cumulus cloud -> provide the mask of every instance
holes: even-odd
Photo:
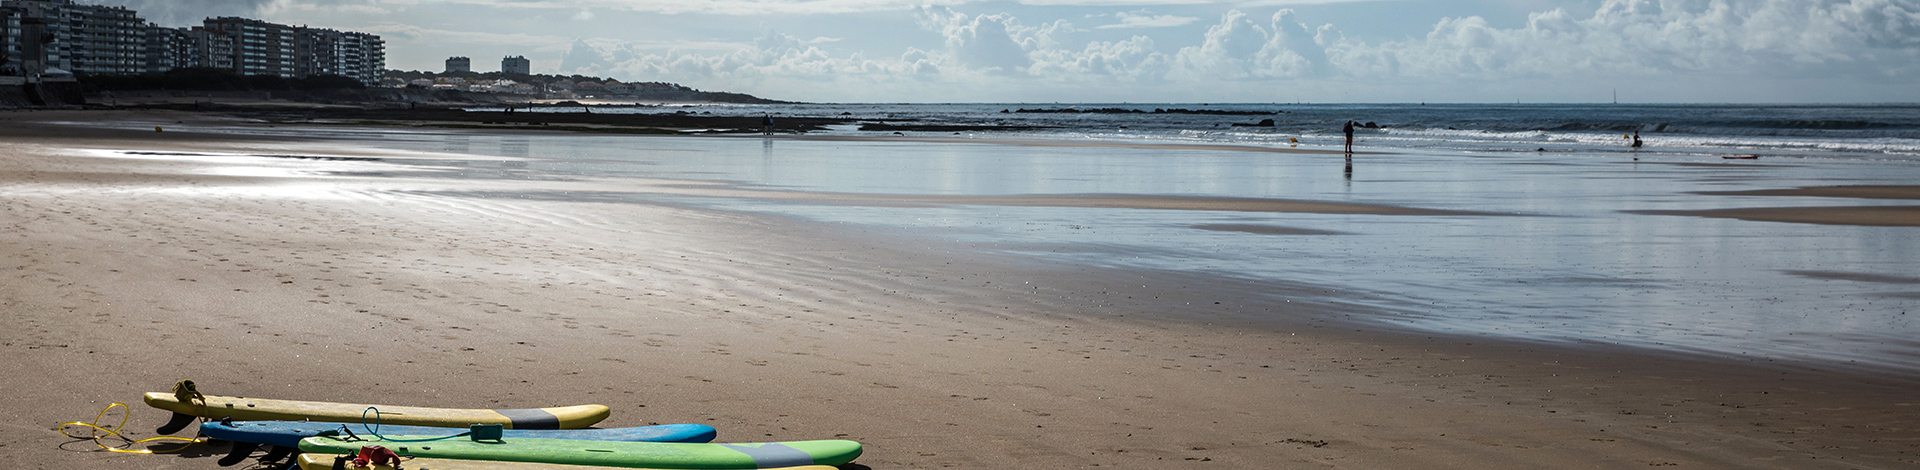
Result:
[[[1198,20],[1198,18],[1169,15],[1153,15],[1142,10],[1137,12],[1121,12],[1114,15],[1120,22],[1119,23],[1097,26],[1096,29],[1145,28],[1156,28],[1184,26]]]
[[[389,12],[377,4],[377,0],[78,0],[83,3],[117,6],[124,6],[137,12],[142,19],[164,26],[177,27],[200,25],[206,18],[236,16],[250,18],[272,18],[283,13],[294,13],[320,10],[349,11],[382,14]]]
[[[1622,76],[1671,73],[1753,74],[1763,76],[1817,70],[1823,74],[1852,70],[1910,77],[1920,60],[1920,9],[1913,0],[1665,0],[1607,0],[1589,16],[1574,15],[1562,9],[1531,14],[1526,26],[1513,29],[1493,28],[1481,17],[1445,18],[1423,37],[1375,44],[1345,43],[1332,52],[1340,68],[1355,74],[1467,78],[1488,78],[1514,76],[1577,76],[1595,73]]]
[[[386,24],[360,28],[355,30],[377,34],[389,39],[402,38],[410,39],[428,37],[446,40],[464,45],[511,46],[531,47],[540,50],[557,50],[564,49],[569,40],[563,37],[538,35],[519,33],[499,33],[422,28],[418,26]]]
[[[664,14],[769,15],[797,15],[832,14],[912,10],[925,5],[954,5],[966,3],[970,0],[702,0],[412,0],[407,3],[463,4],[478,7],[579,10],[586,9],[613,10]],[[306,2],[327,0],[276,0]]]
[[[1034,63],[1030,70],[1033,75],[1058,79],[1097,77],[1108,77],[1129,82],[1162,82],[1170,66],[1169,56],[1159,52],[1153,40],[1146,36],[1134,36],[1128,40],[1107,42],[1103,41],[1090,42],[1081,50],[1055,49],[1038,51],[1033,54]]]
[[[1033,63],[1033,54],[1060,48],[1064,37],[1079,30],[1069,22],[1058,20],[1037,26],[1027,26],[1011,15],[1006,13],[971,15],[944,8],[923,7],[919,15],[922,28],[940,34],[945,40],[946,54],[954,63],[980,72],[1002,74],[1025,72]]]
[[[138,12],[143,19],[166,26],[175,26],[198,25],[206,18],[228,16],[256,17],[263,13],[283,6],[287,0],[84,0],[85,3],[127,7]]]
[[[937,100],[945,90],[965,90],[991,83],[1011,83],[1036,79],[1118,78],[1131,81],[1152,81],[1165,73],[1167,58],[1155,50],[1152,40],[1141,35],[1125,41],[1091,42],[1075,49],[1061,46],[1064,37],[1078,30],[1063,20],[1031,27],[1006,14],[971,15],[943,9],[926,9],[920,19],[923,29],[943,40],[941,49],[927,50],[909,48],[898,56],[870,58],[858,53],[836,55],[819,48],[832,39],[803,40],[777,31],[768,31],[752,42],[723,53],[692,52],[674,48],[656,51],[645,45],[592,40],[576,40],[562,59],[559,73],[612,76],[635,80],[669,80],[701,87],[778,92],[780,88],[805,88],[818,97],[823,90],[859,90],[853,96],[872,100],[871,93],[889,89]],[[962,97],[949,94],[947,100]]]
[[[643,47],[632,43],[577,41],[562,62],[563,73],[613,74],[641,80],[685,81],[751,91],[783,83],[802,91],[805,83],[830,83],[872,91],[950,89],[963,95],[946,99],[998,99],[993,93],[1009,85],[1077,92],[1110,89],[1188,90],[1194,97],[1228,95],[1253,99],[1283,83],[1291,89],[1337,93],[1356,83],[1411,86],[1478,86],[1503,94],[1520,82],[1549,84],[1623,77],[1639,80],[1654,76],[1695,83],[1698,89],[1716,88],[1728,77],[1779,79],[1835,75],[1908,83],[1920,69],[1920,12],[1915,0],[1607,0],[1587,12],[1554,9],[1531,14],[1523,26],[1501,28],[1478,16],[1439,19],[1424,33],[1383,41],[1351,40],[1330,24],[1311,25],[1294,10],[1281,9],[1268,15],[1228,10],[1203,31],[1162,27],[1122,40],[1091,40],[1064,19],[1032,25],[1008,13],[969,14],[938,6],[920,6],[914,18],[938,48],[830,53],[824,47],[840,45],[827,38],[805,40],[770,31],[748,44],[704,49]],[[1114,14],[1122,24],[1172,22],[1144,11]],[[1160,45],[1168,33],[1194,35],[1168,42],[1195,44],[1170,50]]]
[[[1224,14],[1220,23],[1209,28],[1201,45],[1183,48],[1176,54],[1176,74],[1187,80],[1223,79],[1228,80],[1294,78],[1325,74],[1328,70],[1328,58],[1324,48],[1306,26],[1298,21],[1293,10],[1281,9],[1263,24],[1236,9]]]
[[[576,40],[561,61],[559,73],[610,76],[636,80],[684,80],[693,79],[733,85],[758,83],[768,80],[833,81],[844,79],[864,80],[885,77],[905,77],[936,72],[941,59],[913,49],[897,60],[871,60],[857,54],[833,58],[815,45],[783,33],[768,31],[752,42],[727,53],[713,54],[672,49],[657,51],[645,46],[627,43]]]
[[[1006,73],[1023,71],[1030,62],[1026,55],[1026,47],[1015,36],[1015,32],[1024,30],[1013,16],[1004,14],[974,16],[969,19],[966,14],[949,11],[947,15],[929,15],[928,23],[945,37],[945,45],[955,58],[962,64],[993,73]]]
[[[397,0],[409,3],[463,4],[484,7],[555,9],[574,9],[589,8],[663,14],[767,15],[813,15],[917,10],[929,6],[950,7],[989,2],[985,0]],[[1065,7],[1104,7],[1222,3],[1218,0],[1016,0],[1009,3],[1038,6]],[[275,0],[298,2],[330,1],[326,0]]]

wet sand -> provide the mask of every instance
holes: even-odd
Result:
[[[869,446],[857,464],[873,468],[1641,468],[1904,468],[1920,465],[1920,416],[1915,377],[1576,345],[1512,343],[1357,327],[1340,319],[1354,306],[1291,304],[1256,295],[1319,287],[1155,272],[1054,265],[890,236],[886,231],[660,204],[466,198],[459,180],[345,176],[379,163],[298,159],[103,158],[88,149],[409,158],[374,141],[302,141],[191,133],[198,115],[116,114],[81,118],[180,121],[161,134],[35,126],[22,122],[62,114],[0,114],[0,307],[0,341],[13,402],[1,407],[0,446],[20,468],[211,468],[221,447],[160,456],[103,453],[49,431],[58,422],[90,419],[101,408],[189,377],[213,394],[427,406],[509,408],[601,402],[615,410],[603,427],[690,422],[717,426],[722,442],[850,438]],[[486,181],[491,190],[525,192],[602,191],[654,183],[660,193],[682,190],[667,181]],[[145,438],[167,415],[135,403],[129,434]]]
[[[1802,187],[1798,188],[1765,190],[1700,192],[1699,194],[1732,196],[1750,195],[1755,196],[1793,196],[1908,200],[1920,199],[1920,186],[1874,185],[1851,185],[1845,186]]]
[[[1341,150],[1290,147],[1284,148],[1243,145],[1170,143],[1164,144],[1142,144],[1108,141],[1082,141],[1015,139],[985,139],[965,137],[880,136],[801,135],[795,139],[823,141],[877,141],[957,144],[987,144],[1038,147],[1140,148],[1162,150],[1202,150],[1277,153],[1335,155],[1344,154]],[[1374,155],[1380,152],[1366,151],[1350,152],[1355,155]]]
[[[671,184],[654,188],[656,193],[695,196],[745,198],[859,206],[959,205],[1088,208],[1289,213],[1445,216],[1481,216],[1504,215],[1495,213],[1433,209],[1391,205],[1267,198],[1206,197],[1124,194],[1060,194],[1001,196],[846,193],[733,188],[709,185]],[[570,192],[560,197],[580,197],[578,193]],[[637,192],[624,189],[623,193]]]
[[[1755,221],[1864,226],[1920,227],[1920,206],[1824,206],[1820,207],[1768,207],[1701,210],[1647,211],[1626,211],[1630,213],[1727,218]]]
[[[1920,205],[1900,206],[1831,206],[1809,207],[1764,207],[1705,210],[1657,211],[1629,211],[1635,213],[1728,218],[1757,221],[1842,225],[1920,227]],[[1909,200],[1920,199],[1920,186],[1872,185],[1852,185],[1742,191],[1724,191],[1702,192],[1697,194],[1716,196],[1764,196],[1842,198]]]

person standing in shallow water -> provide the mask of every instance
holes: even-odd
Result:
[[[772,132],[773,122],[769,113],[763,116],[763,135],[771,135]]]
[[[1632,135],[1631,142],[1631,148],[1637,150],[1641,148],[1643,144],[1638,131],[1634,131]]]
[[[1346,153],[1354,153],[1354,121],[1346,121],[1346,125],[1344,127],[1340,127],[1340,132],[1346,132]]]

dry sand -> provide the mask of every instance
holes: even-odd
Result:
[[[686,422],[716,425],[724,442],[850,438],[869,446],[858,464],[873,468],[1087,468],[1190,469],[1345,468],[1920,468],[1920,397],[1913,377],[1603,349],[1507,343],[1382,331],[1341,322],[1352,311],[1267,300],[1245,292],[1287,293],[1315,287],[1043,264],[887,236],[883,231],[661,205],[454,197],[449,180],[329,177],[313,172],[369,163],[259,158],[234,168],[184,158],[100,158],[99,149],[258,154],[386,155],[375,142],[294,142],[191,134],[199,115],[85,114],[78,119],[180,120],[165,134],[49,128],[24,121],[75,119],[67,114],[0,114],[0,343],[9,404],[0,407],[0,445],[10,468],[207,469],[224,449],[203,447],[170,456],[109,454],[51,431],[57,422],[90,419],[100,408],[190,377],[211,394],[449,407],[526,407],[600,402],[616,410],[603,427]],[[498,182],[494,190],[593,190],[595,182]],[[167,415],[136,403],[129,431],[145,438]]]

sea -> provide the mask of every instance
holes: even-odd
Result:
[[[774,118],[829,117],[849,120],[809,135],[880,136],[888,139],[829,139],[693,134],[686,137],[411,130],[382,130],[381,145],[447,155],[489,155],[516,159],[394,160],[457,178],[576,178],[694,179],[765,191],[956,196],[1078,194],[1255,198],[1389,205],[1479,213],[1417,216],[935,204],[858,206],[789,198],[704,197],[650,193],[595,195],[596,200],[679,204],[858,227],[1066,267],[1157,271],[1295,287],[1251,294],[1360,312],[1347,320],[1412,332],[1582,347],[1630,348],[1708,358],[1920,375],[1920,227],[1788,223],[1683,215],[1665,212],[1768,207],[1916,206],[1915,200],[1745,195],[1728,192],[1826,186],[1920,184],[1920,105],[1552,104],[1423,104],[1009,103],[1005,104],[698,104],[594,108],[594,113],[683,113]],[[1360,122],[1357,154],[1226,151],[1217,145],[1338,151],[1348,120]],[[1199,145],[1003,145],[1004,140]],[[478,191],[445,197],[551,197]],[[893,130],[905,125],[959,126],[940,130]],[[586,112],[580,108],[550,107],[537,112]],[[1636,131],[1645,145],[1629,146]]]
[[[1269,146],[1301,145],[1327,147],[1342,144],[1342,124],[1351,120],[1363,125],[1357,132],[1366,147],[1458,151],[1542,151],[1631,152],[1631,134],[1642,134],[1642,152],[1712,155],[1756,155],[1792,158],[1920,159],[1920,104],[1776,105],[1705,104],[1322,104],[1104,103],[1080,104],[991,103],[987,104],[791,104],[769,105],[681,104],[596,108],[597,113],[688,113],[727,116],[848,118],[876,123],[1006,127],[1014,130],[969,130],[962,134],[1057,139],[1239,144]],[[834,126],[827,134],[892,134],[892,130],[862,132],[857,125]],[[582,107],[535,108],[542,112],[585,112]],[[907,135],[948,135],[952,132],[903,132]],[[1271,118],[1271,126],[1255,125]]]

